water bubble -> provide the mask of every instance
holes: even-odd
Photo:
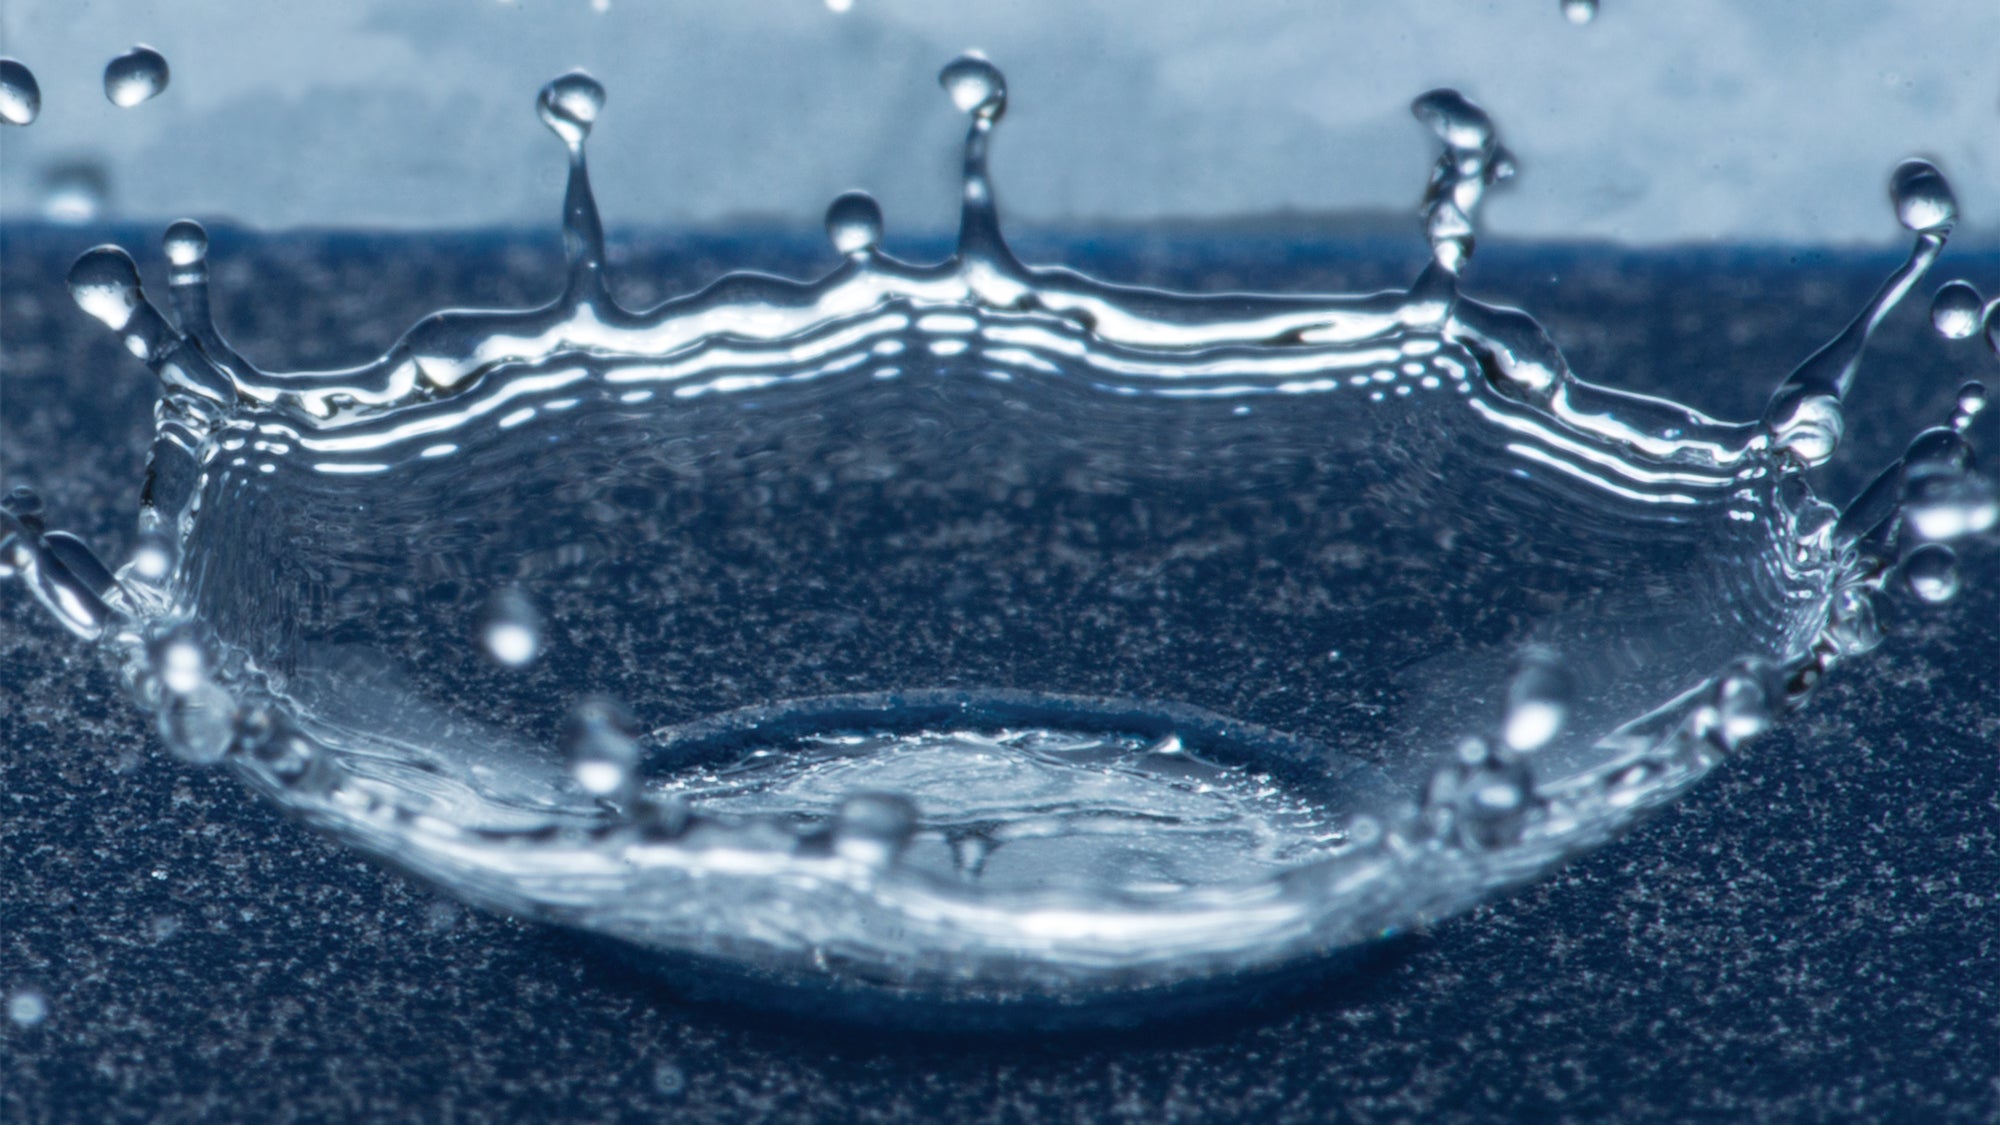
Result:
[[[998,119],[1005,111],[1007,92],[1004,76],[999,69],[982,55],[975,52],[968,52],[947,65],[939,74],[939,83],[959,110],[988,121]]]
[[[894,863],[908,845],[916,830],[918,812],[913,802],[901,795],[885,793],[862,793],[849,796],[841,804],[833,830],[834,849],[837,854],[871,867],[886,867]]]
[[[141,534],[129,564],[133,576],[151,585],[161,586],[172,572],[174,561],[174,552],[171,539],[160,531],[150,531]]]
[[[1940,604],[1950,601],[1960,590],[1960,577],[1956,554],[1948,547],[1938,543],[1928,543],[1914,549],[1901,564],[1902,579],[1909,591],[1919,599],[1930,604]]]
[[[1950,228],[1957,218],[1957,207],[1951,187],[1939,169],[1928,161],[1912,159],[1898,165],[1891,177],[1890,194],[1898,219],[1907,229],[1917,232],[1935,232]]]
[[[639,746],[633,736],[637,723],[619,702],[603,697],[594,697],[580,702],[572,711],[564,733],[564,747],[571,775],[582,788],[594,796],[625,802],[630,798],[640,758]]]
[[[170,73],[167,61],[159,52],[145,45],[138,45],[109,61],[104,70],[103,83],[105,95],[113,104],[122,108],[135,107],[162,93],[170,82]]]
[[[655,1067],[653,1074],[653,1085],[656,1093],[669,1098],[676,1098],[685,1093],[687,1085],[686,1075],[682,1068],[670,1062],[662,1062]]]
[[[1978,332],[1981,320],[1983,301],[1977,289],[1964,280],[1954,280],[1940,287],[1934,296],[1930,312],[1932,323],[1938,334],[1948,339],[1965,339]]]
[[[1510,749],[1523,752],[1541,748],[1559,734],[1567,720],[1572,688],[1569,674],[1549,654],[1535,653],[1524,659],[1509,685],[1506,710],[1502,728],[1503,740]]]
[[[540,612],[524,592],[512,586],[498,589],[488,599],[480,629],[480,638],[486,652],[498,663],[511,668],[523,667],[533,661],[541,652],[544,621]]]
[[[883,215],[875,199],[865,191],[851,191],[842,194],[829,205],[825,219],[826,233],[837,252],[850,257],[865,256],[879,245],[883,231]]]
[[[1502,847],[1517,840],[1536,804],[1533,775],[1523,758],[1497,752],[1481,738],[1464,740],[1457,746],[1455,762],[1437,770],[1425,792],[1425,805],[1435,827],[1453,832],[1464,845],[1483,849]]]
[[[1563,16],[1572,24],[1580,26],[1591,23],[1598,15],[1599,5],[1597,0],[1561,0],[1560,6]]]
[[[120,247],[107,244],[93,248],[79,257],[69,271],[67,282],[73,299],[81,309],[115,331],[123,331],[143,299],[137,267],[130,255]]]
[[[23,64],[12,58],[0,57],[0,124],[25,126],[33,122],[39,114],[41,99],[39,86],[32,72]]]
[[[164,233],[162,242],[163,250],[170,263],[178,268],[192,266],[205,261],[208,249],[208,234],[198,222],[184,219],[172,223]]]
[[[29,988],[16,990],[9,998],[7,1008],[9,1019],[16,1025],[24,1028],[36,1026],[45,1020],[49,1011],[47,1000],[39,991]]]
[[[43,217],[52,223],[79,224],[94,221],[104,212],[109,198],[109,180],[103,169],[96,164],[88,162],[73,162],[59,165],[49,170],[44,177],[41,207]]]
[[[551,81],[540,90],[537,100],[537,110],[541,120],[570,147],[579,146],[589,134],[606,101],[606,91],[601,83],[585,71],[574,70]]]

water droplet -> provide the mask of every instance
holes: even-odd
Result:
[[[623,804],[630,800],[640,759],[639,747],[633,736],[637,723],[622,705],[608,698],[596,697],[580,701],[572,711],[564,733],[564,747],[571,775],[582,788],[593,795]]]
[[[1005,80],[1000,70],[982,55],[975,52],[968,52],[947,65],[939,74],[939,83],[959,110],[989,121],[999,118],[1005,111],[1007,92]]]
[[[1494,141],[1494,128],[1490,117],[1480,108],[1454,89],[1440,88],[1425,93],[1412,101],[1411,112],[1428,127],[1450,148],[1463,151],[1478,151]]]
[[[1977,416],[1985,409],[1988,401],[1988,393],[1985,385],[1977,381],[1969,381],[1961,386],[1950,423],[1953,429],[1962,432],[1968,429]]]
[[[24,1028],[36,1026],[45,1020],[49,1011],[47,1000],[39,991],[29,988],[16,990],[9,998],[7,1007],[9,1019],[16,1025]]]
[[[662,1062],[655,1067],[653,1075],[653,1085],[656,1093],[669,1098],[677,1098],[686,1092],[687,1080],[684,1071],[678,1066],[669,1062]]]
[[[1940,604],[1950,601],[1960,590],[1960,577],[1956,554],[1948,547],[1938,543],[1928,543],[1913,550],[1901,565],[1902,576],[1909,591],[1919,599],[1930,604]]]
[[[1425,806],[1432,822],[1439,829],[1452,831],[1467,847],[1500,848],[1517,840],[1535,806],[1533,775],[1523,758],[1497,752],[1483,738],[1463,740],[1456,749],[1456,761],[1436,771],[1425,792]]]
[[[128,253],[120,247],[107,244],[93,248],[79,257],[69,271],[67,282],[73,299],[81,309],[116,332],[124,329],[141,303],[142,293],[137,267]]]
[[[1725,749],[1733,751],[1744,743],[1768,730],[1774,717],[1770,692],[1756,673],[1745,670],[1731,673],[1723,678],[1715,689],[1712,735],[1717,743]]]
[[[198,222],[183,219],[172,223],[163,234],[163,250],[170,263],[177,267],[188,267],[204,262],[208,249],[208,234]]]
[[[1523,752],[1541,748],[1559,734],[1567,720],[1572,688],[1569,675],[1549,654],[1537,653],[1525,658],[1510,683],[1503,727],[1503,740],[1510,749]]]
[[[130,562],[131,574],[138,579],[154,586],[162,586],[172,572],[174,561],[174,550],[170,539],[163,532],[151,531],[141,535]]]
[[[170,751],[183,760],[199,765],[213,764],[225,756],[234,740],[236,707],[233,699],[225,689],[202,680],[192,691],[172,696],[165,704],[160,717],[160,734]]]
[[[191,630],[182,627],[155,639],[149,647],[149,661],[162,686],[174,694],[183,695],[195,692],[207,679],[207,659],[202,646]]]
[[[1903,510],[1906,523],[1917,536],[1925,540],[1946,542],[1989,531],[2000,524],[2000,493],[1984,478],[1955,471],[1924,471],[1914,466],[1905,482]]]
[[[32,72],[23,64],[12,58],[0,57],[0,123],[17,126],[25,126],[33,122],[39,113],[42,98],[39,86]]]
[[[1597,17],[1599,6],[1597,0],[1561,0],[1561,12],[1571,24],[1582,26],[1590,23]]]
[[[540,612],[526,594],[514,586],[495,590],[488,599],[480,630],[480,637],[486,652],[497,662],[511,668],[524,667],[535,659],[541,651],[544,622]]]
[[[104,213],[109,196],[109,181],[101,166],[88,162],[75,162],[55,166],[44,176],[41,209],[44,218],[53,223],[78,224],[94,221]]]
[[[167,61],[159,52],[145,45],[138,45],[113,59],[106,65],[103,76],[104,94],[113,104],[122,108],[130,108],[141,104],[162,93],[170,82],[170,73]]]
[[[881,793],[863,793],[849,796],[840,807],[833,830],[834,851],[839,855],[872,867],[886,867],[893,864],[907,846],[916,830],[918,811],[910,800],[900,795]]]
[[[1890,194],[1898,219],[1907,229],[1917,232],[1933,232],[1948,229],[1954,224],[1957,214],[1955,198],[1948,182],[1936,166],[1927,161],[1913,159],[1902,162],[1891,175]]]
[[[588,136],[606,101],[606,91],[601,83],[585,71],[575,70],[556,78],[543,87],[537,98],[537,111],[543,122],[570,147],[580,146]]]
[[[850,191],[839,196],[829,205],[825,219],[827,234],[837,252],[850,257],[865,256],[879,245],[883,231],[883,217],[879,206],[872,196],[862,191]]]
[[[1934,295],[1930,312],[1932,323],[1938,334],[1948,339],[1963,339],[1978,333],[1982,314],[1983,300],[1975,287],[1962,280],[1954,280],[1940,287]]]

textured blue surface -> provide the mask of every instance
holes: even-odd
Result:
[[[1132,1033],[1035,1041],[874,1035],[785,1024],[686,1001],[549,931],[461,910],[274,815],[225,777],[169,759],[114,682],[9,586],[0,593],[0,992],[39,991],[50,1012],[33,1028],[0,1021],[0,1117],[8,1121],[190,1120],[1342,1120],[1806,1118],[1992,1120],[2000,1111],[1994,1038],[2000,1007],[2000,551],[1969,551],[1966,594],[1944,611],[1909,612],[1883,651],[1837,671],[1809,706],[1657,820],[1536,887],[1389,947],[1369,963],[1254,1012]],[[1874,287],[1886,258],[1714,250],[1674,257],[1588,248],[1493,248],[1473,267],[1472,289],[1534,310],[1587,377],[1741,417]],[[59,282],[68,259],[104,233],[15,228],[0,234],[0,469],[44,492],[51,519],[119,556],[128,548],[154,389],[142,369],[69,304]],[[556,276],[554,239],[249,239],[222,231],[214,239],[220,319],[249,354],[277,365],[359,360],[439,303],[517,303],[541,297]],[[1328,288],[1395,284],[1414,268],[1415,246],[1325,248],[1271,238],[1131,238],[1029,247],[1117,277],[1202,287]],[[1912,308],[1894,318],[1865,373],[1834,493],[1851,488],[1919,426],[1943,417],[1959,379],[2000,375],[1977,347],[1938,345]],[[652,241],[629,250],[620,278],[677,292],[729,263],[810,273],[827,259],[802,241],[751,238]],[[1946,266],[1993,287],[2000,258],[1949,256]],[[1975,437],[2000,450],[1991,414]]]

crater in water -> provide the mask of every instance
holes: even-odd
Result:
[[[705,965],[785,997],[895,1004],[992,1023],[1055,1008],[1074,1018],[1312,962],[1466,906],[1601,842],[1680,792],[1809,690],[1825,667],[1877,641],[1873,603],[1893,585],[1939,601],[1956,589],[1949,541],[1993,530],[1997,504],[1961,434],[1985,399],[1975,387],[1844,513],[1814,498],[1802,472],[1832,456],[1866,332],[1930,267],[1954,215],[1948,187],[1928,164],[1898,168],[1892,194],[1916,249],[1849,329],[1779,384],[1764,418],[1740,424],[1582,382],[1531,318],[1459,294],[1481,195],[1514,171],[1485,114],[1447,90],[1414,105],[1445,145],[1422,209],[1433,261],[1409,289],[1359,297],[1195,296],[1120,287],[1017,262],[1000,235],[985,155],[1007,95],[997,69],[967,56],[941,76],[969,123],[960,245],[944,263],[914,266],[881,253],[882,215],[858,192],[828,209],[838,269],[815,283],[739,274],[641,313],[613,300],[582,150],[605,96],[581,73],[552,82],[537,104],[570,153],[567,287],[541,310],[433,314],[378,361],[349,371],[267,374],[234,353],[209,320],[204,232],[180,222],[166,234],[177,328],[147,301],[122,250],[92,250],[70,275],[76,299],[158,372],[165,386],[135,556],[115,575],[18,493],[0,511],[5,562],[67,626],[109,650],[177,753],[219,762],[307,821],[470,902],[595,933],[664,966]],[[1980,302],[1955,291],[1939,305],[1939,331],[1959,336]]]

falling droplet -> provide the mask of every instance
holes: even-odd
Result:
[[[614,700],[600,697],[584,700],[573,709],[564,733],[564,746],[571,774],[581,787],[595,796],[612,800],[621,805],[630,802],[641,754],[633,734],[637,724],[624,707]]]
[[[947,65],[939,74],[939,83],[960,111],[990,121],[999,118],[1005,111],[1007,91],[1004,77],[998,68],[982,55],[975,52],[968,52]]]
[[[588,136],[606,101],[606,90],[600,82],[584,71],[575,70],[556,78],[543,87],[538,96],[537,109],[542,121],[568,145],[574,148],[581,145]]]
[[[200,642],[187,629],[177,629],[157,638],[149,647],[149,662],[164,688],[175,695],[187,695],[193,693],[207,681],[207,660]]]
[[[871,867],[883,868],[892,865],[907,846],[915,833],[918,815],[915,805],[904,796],[884,793],[864,793],[849,796],[840,807],[833,830],[833,844],[836,854]]]
[[[1901,564],[1903,580],[1911,593],[1919,599],[1930,604],[1940,604],[1950,601],[1960,590],[1960,577],[1956,554],[1948,547],[1935,542],[1916,547]]]
[[[17,126],[25,126],[32,123],[39,114],[41,99],[39,86],[32,72],[23,64],[12,58],[0,57],[0,123]]]
[[[1954,195],[1948,182],[1936,166],[1924,160],[1906,160],[1897,167],[1892,175],[1890,193],[1899,221],[1908,229],[1915,232],[1935,232],[1947,230],[1956,222],[1957,208]]]
[[[1571,24],[1581,26],[1591,23],[1598,15],[1599,5],[1597,0],[1561,0],[1561,12]]]
[[[1962,280],[1954,280],[1940,287],[1934,296],[1931,307],[1931,318],[1935,330],[1946,339],[1962,339],[1970,337],[1979,331],[1984,302],[1975,287]]]
[[[879,246],[883,231],[883,217],[879,206],[872,196],[862,191],[850,191],[839,196],[829,205],[825,219],[826,231],[835,251],[847,257],[865,257]]]
[[[1985,408],[1988,400],[1987,388],[1979,381],[1969,381],[1960,388],[1950,425],[1955,431],[1964,432]]]
[[[521,668],[532,662],[541,652],[543,620],[539,611],[525,594],[516,587],[503,587],[489,597],[480,630],[480,638],[487,653],[497,662],[509,668]]]
[[[105,67],[103,81],[105,95],[113,104],[122,108],[135,107],[161,94],[169,85],[170,73],[167,61],[159,52],[145,45],[139,45],[111,60]]]
[[[170,538],[160,531],[149,531],[141,535],[130,562],[131,575],[153,586],[162,586],[172,572],[174,564],[174,550]]]
[[[53,223],[78,224],[94,221],[104,212],[110,193],[108,178],[102,168],[93,163],[79,162],[58,165],[44,176],[41,209],[44,218]]]
[[[1510,683],[1502,732],[1506,746],[1517,752],[1531,751],[1546,745],[1559,734],[1567,720],[1572,688],[1568,673],[1548,653],[1535,653],[1524,659]]]

